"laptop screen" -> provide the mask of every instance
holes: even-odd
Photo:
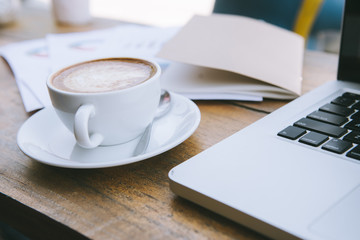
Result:
[[[345,4],[342,31],[341,43],[339,60],[338,73],[338,79],[340,80],[356,82],[360,82],[360,0],[346,0]]]

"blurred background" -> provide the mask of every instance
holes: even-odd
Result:
[[[122,21],[161,27],[181,26],[187,23],[190,18],[195,14],[202,15],[208,15],[212,13],[225,13],[242,15],[264,20],[271,23],[299,33],[296,29],[299,22],[304,23],[299,25],[302,30],[306,30],[304,34],[300,34],[307,38],[307,48],[313,50],[317,50],[335,53],[339,53],[340,31],[342,12],[345,0],[90,0],[90,13],[92,17],[103,18],[109,18]],[[0,0],[0,16],[5,4],[11,2],[18,2],[20,6],[24,5],[51,11],[53,0]],[[75,6],[76,0],[63,0],[70,3]]]
[[[172,26],[179,26],[185,24],[194,14],[207,15],[211,13],[213,9],[215,0],[90,0],[90,11],[93,17],[108,18],[150,25],[165,27]],[[44,8],[50,8],[51,4],[51,0],[24,0],[27,1],[31,1],[33,5]]]

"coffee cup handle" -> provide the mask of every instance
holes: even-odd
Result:
[[[95,108],[94,106],[89,104],[84,104],[86,105],[81,105],[78,109],[75,115],[74,128],[74,134],[77,142],[81,147],[90,149],[99,146],[103,140],[103,136],[101,134],[97,133],[89,134],[88,127],[89,119],[94,116],[95,116]]]

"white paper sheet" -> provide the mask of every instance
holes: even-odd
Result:
[[[108,56],[105,51],[106,47],[106,42],[117,34],[117,27],[108,29],[83,32],[76,33],[54,34],[49,34],[46,36],[46,40],[49,51],[51,71],[53,72],[57,70],[72,64],[80,62],[99,58],[103,58]]]
[[[110,38],[109,38],[105,45],[104,52],[105,55],[111,57],[135,57],[146,58],[154,60],[158,62],[161,67],[165,69],[169,62],[160,58],[155,58],[156,55],[161,49],[166,42],[175,36],[175,34],[181,29],[178,27],[161,28],[157,27],[148,27],[137,25],[129,25],[127,26],[120,26],[116,29],[116,33]]]
[[[50,72],[50,66],[47,47],[44,39],[36,39],[27,41],[9,44],[1,48],[0,53],[6,60],[9,64],[14,74],[24,105],[26,111],[29,112],[41,108],[50,104],[50,100],[46,86],[46,80]]]

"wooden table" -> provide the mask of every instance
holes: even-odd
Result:
[[[0,122],[0,220],[10,225],[34,239],[66,239],[81,238],[104,239],[264,239],[266,238],[244,227],[174,195],[169,188],[168,173],[170,169],[250,124],[288,102],[268,100],[261,103],[254,103],[231,101],[196,101],[202,115],[200,126],[191,137],[177,147],[151,159],[123,166],[102,169],[84,170],[64,169],[41,164],[24,155],[17,147],[16,134],[21,125],[31,114],[25,112],[12,72],[4,60],[0,59],[0,87],[1,91]],[[114,26],[119,23],[111,20],[96,19],[92,25],[80,28],[56,26],[48,13],[27,7],[16,24],[0,29],[0,45],[21,40],[44,37],[46,33],[78,31]],[[303,88],[305,92],[325,82],[336,78],[337,56],[324,53],[307,51],[305,55]]]

